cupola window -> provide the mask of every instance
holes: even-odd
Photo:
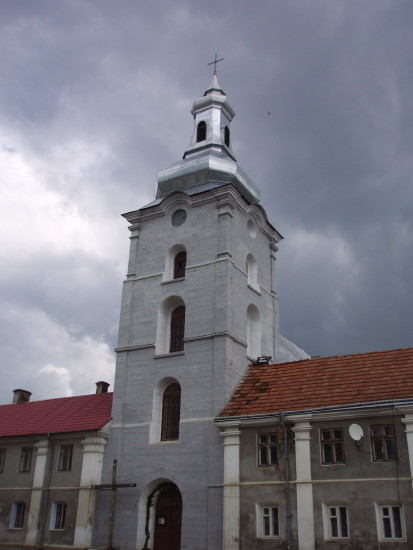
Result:
[[[224,142],[227,147],[231,146],[230,145],[230,131],[228,126],[225,126],[224,133]]]
[[[206,137],[207,125],[205,121],[202,121],[198,124],[197,129],[197,137],[196,141],[198,142],[207,140],[206,139]]]

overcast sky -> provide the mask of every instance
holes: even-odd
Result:
[[[129,240],[128,224],[119,214],[139,208],[153,199],[158,171],[179,160],[190,141],[193,123],[190,110],[193,100],[201,96],[210,82],[212,70],[208,65],[216,53],[226,59],[218,65],[218,78],[237,114],[231,126],[234,151],[240,164],[261,189],[261,202],[273,224],[283,236],[277,262],[281,333],[312,355],[334,355],[413,346],[413,331],[413,4],[412,0],[224,0],[216,1],[154,0],[0,0],[0,107],[1,260],[0,279],[1,403],[11,402],[13,388],[29,389],[37,399],[94,392],[96,380],[113,381],[121,288],[126,269]]]

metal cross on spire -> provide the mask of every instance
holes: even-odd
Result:
[[[225,59],[224,58],[218,59],[217,60],[217,55],[215,52],[215,60],[212,62],[208,63],[208,66],[213,65],[214,65],[214,75],[218,74],[217,73],[216,67],[217,63]]]

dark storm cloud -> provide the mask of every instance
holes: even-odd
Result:
[[[180,159],[192,135],[191,103],[208,85],[212,73],[207,64],[217,52],[226,59],[219,67],[219,80],[238,113],[232,125],[233,146],[239,163],[258,184],[270,220],[284,236],[277,263],[282,333],[307,351],[316,356],[412,346],[413,302],[411,287],[413,232],[412,145],[413,81],[411,63],[413,6],[410,1],[268,1],[188,2],[106,1],[22,1],[2,5],[0,114],[4,199],[2,230],[1,322],[5,403],[12,388],[26,386],[41,395],[41,389],[55,388],[53,395],[90,392],[97,374],[112,377],[121,282],[126,269],[127,225],[118,214],[142,206],[153,198],[157,171]]]

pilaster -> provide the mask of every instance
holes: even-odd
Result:
[[[45,439],[35,443],[35,447],[36,451],[34,472],[33,485],[30,502],[28,522],[28,528],[26,538],[26,544],[36,544],[39,530],[41,507],[41,501],[45,483],[46,475],[47,461],[49,449],[49,440]]]
[[[78,504],[75,532],[74,541],[74,546],[90,546],[92,537],[93,515],[96,490],[91,488],[91,485],[95,485],[100,483],[101,479],[104,451],[107,440],[107,435],[100,433],[93,436],[89,436],[82,440],[83,448],[83,456]]]
[[[223,503],[223,529],[224,535],[223,546],[223,550],[239,550],[240,520],[240,488],[239,484],[240,478],[240,437],[241,433],[238,429],[238,426],[225,427],[221,435],[223,437],[224,455],[224,480]]]
[[[407,428],[405,429],[407,442],[408,450],[409,460],[411,476],[413,477],[413,413],[408,413],[401,419]],[[412,482],[412,493],[413,491],[413,480]]]
[[[299,550],[315,550],[314,518],[313,497],[313,491],[311,473],[311,458],[310,447],[311,437],[310,433],[312,428],[309,420],[312,417],[303,417],[299,420],[295,419],[295,424],[293,428],[295,435],[296,478],[297,494],[297,513],[298,535],[298,544]]]

